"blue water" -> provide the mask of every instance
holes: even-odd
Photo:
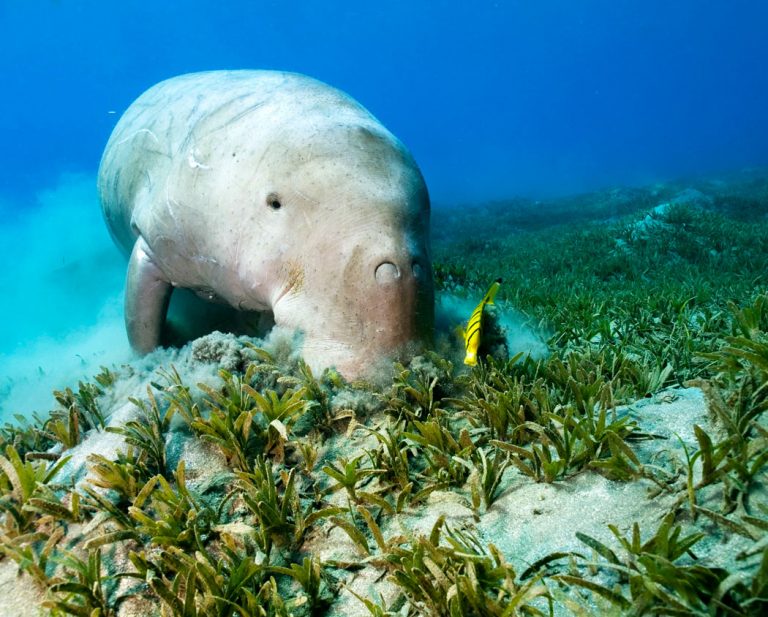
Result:
[[[3,137],[0,184],[5,189],[34,188],[64,170],[92,173],[116,117],[141,91],[159,80],[183,72],[220,68],[272,68],[303,72],[344,89],[368,107],[413,150],[437,202],[481,200],[489,196],[570,192],[611,184],[644,182],[678,175],[768,162],[768,3],[762,0],[611,0],[447,1],[407,0],[392,2],[189,0],[172,2],[81,0],[1,0],[0,5],[0,133]]]
[[[120,113],[144,90],[161,79],[185,72],[224,68],[267,68],[303,72],[345,90],[360,101],[411,148],[424,173],[436,205],[453,205],[515,195],[546,196],[768,164],[768,1],[651,0],[407,1],[390,2],[195,0],[172,2],[81,0],[0,0],[0,237],[7,263],[0,273],[4,299],[0,308],[0,413],[12,413],[27,404],[44,407],[47,399],[17,394],[24,379],[44,398],[49,390],[28,377],[31,371],[60,387],[74,366],[82,371],[127,357],[120,312],[123,264],[103,228],[93,185],[102,149]]]

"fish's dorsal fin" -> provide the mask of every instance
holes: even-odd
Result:
[[[503,281],[503,278],[497,278],[491,285],[488,291],[485,296],[484,300],[485,304],[494,305],[494,300],[500,286]]]

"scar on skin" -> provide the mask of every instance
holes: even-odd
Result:
[[[142,128],[132,133],[123,139],[119,141],[116,145],[121,145],[133,139],[140,134],[145,133],[149,134],[153,138],[156,143],[160,143],[158,138],[153,131],[147,128]]]
[[[288,278],[287,276],[288,283],[287,287],[294,292],[298,291],[303,287],[305,275],[303,267],[297,262],[292,261],[287,263],[288,273]]]

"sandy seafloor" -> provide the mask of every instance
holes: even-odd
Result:
[[[161,350],[139,360],[132,355],[125,340],[121,311],[124,264],[101,223],[92,177],[65,177],[58,186],[41,194],[36,205],[0,230],[0,242],[15,259],[15,268],[0,273],[6,300],[3,304],[0,368],[0,402],[3,420],[37,411],[44,417],[54,404],[51,390],[76,385],[77,380],[92,377],[101,366],[116,367],[120,380],[101,398],[102,407],[114,426],[136,416],[136,406],[126,402],[129,396],[142,397],[157,368],[174,364],[186,384],[219,384],[217,369],[230,366],[240,347],[234,337],[214,335],[178,350]],[[611,544],[610,523],[627,533],[637,521],[644,533],[652,532],[677,496],[663,495],[650,498],[655,485],[647,481],[615,482],[589,471],[549,484],[533,483],[511,467],[504,476],[501,495],[476,521],[465,495],[447,491],[432,493],[425,505],[388,518],[382,526],[385,535],[428,534],[438,516],[444,515],[450,526],[473,525],[482,541],[494,543],[519,572],[543,556],[558,551],[587,551],[574,534],[579,531]],[[652,462],[662,451],[682,461],[684,445],[695,448],[694,424],[715,432],[702,391],[694,387],[669,389],[620,409],[638,421],[640,430],[660,436],[635,448],[643,462]],[[0,617],[36,615],[40,594],[25,576],[17,576],[15,562],[0,560]],[[225,468],[217,452],[172,431],[168,438],[169,451],[187,460],[187,475],[193,488]],[[697,555],[734,570],[740,567],[734,557],[750,543],[737,535],[726,537],[705,520],[697,524],[711,535],[697,545]],[[121,436],[95,431],[68,453],[73,455],[63,474],[82,483],[87,454],[113,455],[121,446]],[[312,548],[324,560],[352,561],[362,556],[347,535],[336,527],[326,536],[314,539]],[[348,587],[362,595],[392,599],[396,588],[371,565],[348,576]],[[542,336],[509,315],[507,325],[512,349],[544,354]],[[358,431],[335,437],[324,445],[325,455],[341,456],[371,444],[371,435]],[[329,615],[368,615],[362,604],[343,590]],[[278,331],[259,344],[279,357],[292,354],[291,337]],[[460,314],[473,304],[446,296],[442,300],[448,314]],[[124,605],[120,615],[140,615],[142,610]],[[336,401],[339,407],[350,401]]]
[[[611,546],[614,539],[607,525],[613,524],[627,534],[635,521],[645,533],[653,532],[678,495],[664,494],[650,498],[656,486],[645,480],[626,482],[612,481],[590,470],[551,484],[532,482],[513,468],[506,471],[500,496],[476,521],[466,495],[448,491],[433,492],[424,505],[388,518],[381,526],[385,537],[414,534],[428,535],[440,515],[452,528],[474,527],[483,542],[495,544],[520,573],[537,560],[554,552],[576,551],[588,555],[589,551],[574,535],[581,531]],[[240,346],[234,336],[213,334],[180,350],[158,352],[123,365],[118,383],[102,399],[102,408],[111,418],[110,425],[117,426],[137,417],[138,409],[125,400],[142,392],[157,376],[155,370],[160,363],[172,362],[187,383],[221,383],[215,372],[221,367],[230,367],[239,360]],[[702,391],[697,388],[672,388],[618,409],[638,421],[640,430],[661,437],[636,448],[643,463],[650,463],[663,449],[669,456],[683,458],[683,442],[690,449],[695,448],[694,423],[711,432],[715,431]],[[186,461],[188,482],[192,488],[204,486],[212,477],[228,469],[220,454],[183,432],[170,433],[167,442],[170,452]],[[15,562],[0,561],[0,587],[11,601],[0,604],[0,616],[36,615],[31,606],[42,597],[25,575],[18,579]],[[124,445],[121,436],[106,432],[91,432],[81,444],[68,451],[71,458],[62,475],[86,482],[86,456],[95,453],[109,457]],[[710,554],[718,565],[737,567],[734,557],[752,543],[738,536],[725,537],[703,521],[699,523],[713,534],[697,546],[697,556],[706,558]],[[326,535],[312,540],[310,549],[322,559],[349,563],[363,557],[351,539],[337,527]],[[346,580],[348,587],[362,596],[395,599],[398,590],[383,577],[383,571],[372,566],[356,572]],[[376,444],[366,432],[356,431],[331,438],[323,447],[324,455],[334,457],[349,455]],[[362,604],[343,589],[329,615],[361,616],[369,614]],[[289,351],[290,337],[279,332],[261,345],[278,356]],[[127,603],[120,615],[139,615]],[[343,491],[331,500],[344,504]],[[571,614],[560,606],[556,614]],[[350,404],[347,399],[338,401],[336,405]]]
[[[663,513],[667,512],[678,495],[655,495],[655,485],[645,480],[626,482],[612,481],[590,470],[551,484],[532,482],[514,469],[508,469],[504,477],[501,495],[476,521],[466,495],[448,491],[433,492],[425,504],[389,518],[381,525],[385,537],[414,534],[428,535],[439,515],[453,528],[474,527],[483,542],[495,544],[520,573],[537,560],[554,552],[576,551],[589,556],[589,550],[574,536],[578,531],[611,545],[615,542],[607,525],[613,524],[628,535],[636,521],[645,534],[655,530]],[[213,335],[207,338],[211,345],[191,344],[179,351],[161,351],[123,367],[119,384],[102,399],[103,408],[111,417],[110,425],[119,425],[137,416],[136,406],[125,402],[128,395],[142,392],[157,376],[154,370],[160,360],[172,362],[188,383],[218,383],[217,368],[231,365],[239,347],[233,335]],[[643,463],[651,463],[660,451],[682,460],[684,442],[690,450],[695,448],[694,423],[711,432],[715,431],[702,391],[697,388],[672,388],[619,409],[638,421],[640,430],[661,437],[636,448]],[[190,487],[203,487],[209,479],[227,469],[219,453],[195,440],[184,442],[188,433],[171,433],[168,438],[169,451],[185,459]],[[0,561],[0,588],[8,600],[0,605],[0,616],[37,615],[32,607],[41,597],[26,576],[16,577],[16,564],[8,560]],[[702,521],[698,524],[712,534],[697,546],[697,556],[732,569],[739,567],[734,557],[753,543],[737,535],[725,538],[714,526]],[[94,453],[110,456],[123,445],[121,436],[105,432],[92,432],[83,443],[67,452],[72,456],[63,473],[84,483],[87,455]],[[350,562],[363,558],[358,547],[337,527],[326,535],[312,540],[311,549],[323,560]],[[365,597],[382,597],[390,602],[398,591],[383,575],[383,571],[372,566],[356,572],[345,580],[350,589]],[[323,445],[325,456],[342,456],[375,445],[369,434],[357,430],[348,435],[339,435]],[[329,615],[362,617],[368,613],[362,604],[343,589]],[[276,336],[262,346],[274,352],[286,351],[287,337]],[[125,604],[120,615],[141,615],[141,609]],[[558,604],[555,614],[571,614]],[[343,505],[343,493],[336,493],[334,500]],[[596,615],[608,607],[594,607]]]

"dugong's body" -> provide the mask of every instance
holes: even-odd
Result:
[[[431,337],[434,306],[429,239],[429,198],[423,178],[409,151],[368,112],[347,95],[320,82],[298,74],[264,71],[220,71],[179,76],[152,87],[130,106],[114,129],[101,161],[98,184],[104,216],[114,240],[129,257],[125,307],[128,338],[133,348],[145,354],[158,346],[172,288],[186,288],[209,300],[224,302],[239,310],[272,312],[275,324],[303,332],[303,357],[315,369],[334,366],[347,377],[363,376],[374,361],[395,355],[409,343]]]

